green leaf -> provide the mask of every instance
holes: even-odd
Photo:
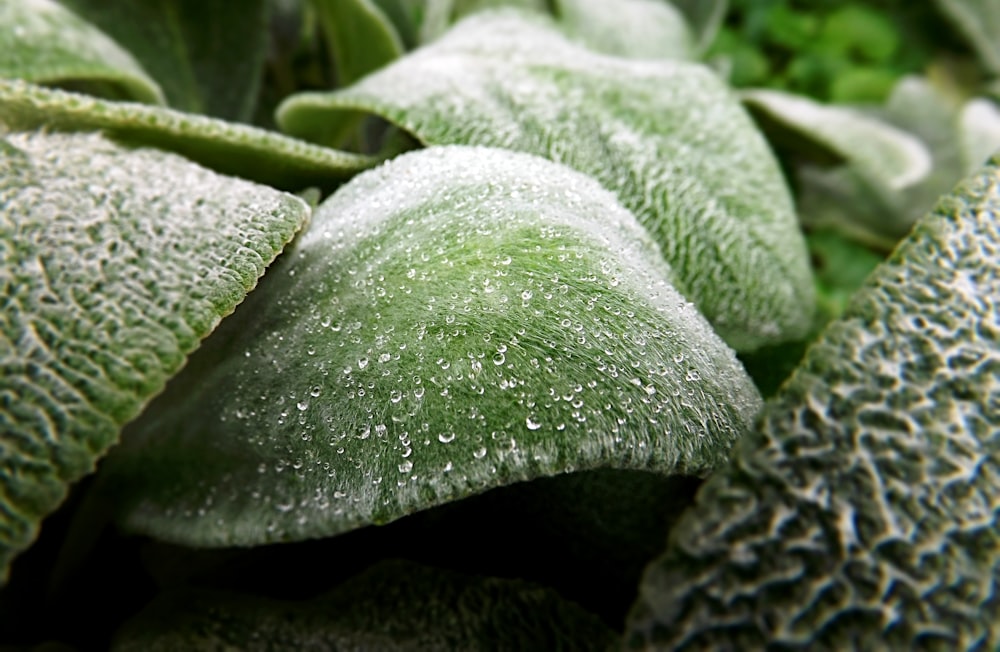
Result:
[[[1000,74],[1000,43],[997,38],[1000,34],[1000,0],[935,0],[938,9],[962,32],[978,55],[983,65],[994,75]]]
[[[3,307],[0,324],[0,494],[0,563],[4,576],[11,558],[33,540],[40,520],[63,500],[68,484],[83,476],[115,441],[119,431],[184,363],[185,356],[241,301],[268,264],[306,220],[309,209],[297,198],[240,180],[222,177],[175,155],[152,150],[129,150],[93,134],[17,133],[0,139],[0,192],[5,208],[0,225],[0,284]]]
[[[173,386],[132,428],[102,470],[107,491],[126,527],[170,541],[201,546],[246,545],[327,536],[530,478],[604,467],[656,471],[666,474],[703,474],[723,462],[732,443],[753,420],[761,399],[739,363],[700,315],[668,284],[669,271],[636,219],[590,178],[535,156],[485,148],[441,147],[408,154],[355,178],[320,206],[307,232],[192,361]]]
[[[387,561],[365,571],[333,591],[306,601],[282,601],[252,596],[202,590],[181,591],[160,596],[121,629],[112,648],[118,652],[169,650],[264,650],[287,649],[376,650],[555,650],[612,649],[618,636],[594,616],[559,596],[554,590],[519,581],[469,576],[399,561]]]
[[[669,649],[900,649],[987,650],[1000,645],[1000,382],[1000,169],[995,161],[946,197],[867,283],[841,320],[832,324],[779,395],[767,405],[758,431],[742,439],[728,468],[705,482],[696,503],[673,531],[668,551],[648,569],[629,628],[629,643]]]
[[[377,159],[325,148],[260,129],[158,107],[104,101],[86,96],[38,87],[24,82],[0,80],[0,124],[11,130],[29,130],[39,128],[54,130],[100,130],[107,135],[132,144],[149,145],[175,152],[218,171],[290,190],[297,190],[309,185],[328,187],[336,180],[345,178],[375,163]]]
[[[104,33],[52,0],[8,0],[0,4],[0,78],[13,78],[48,84],[78,84],[90,91],[116,98],[123,97],[151,103],[164,103],[162,91],[130,54]]]
[[[160,0],[59,0],[65,5],[112,36],[135,56],[160,85],[170,106],[188,112],[206,114],[230,120],[247,121],[252,116],[268,46],[267,20],[268,12],[267,0]]]
[[[312,0],[328,42],[333,65],[337,73],[337,85],[347,85],[387,64],[400,56],[404,50],[400,38],[393,25],[379,7],[370,0]]]
[[[976,98],[969,101],[962,107],[958,120],[964,166],[963,174],[969,174],[986,161],[1000,149],[1000,112],[992,101],[981,98]]]
[[[663,0],[619,0],[615,2],[604,0],[556,0],[554,4],[560,25],[570,37],[596,51],[612,55],[637,58],[691,59],[694,51],[693,37],[682,13],[670,3]]]
[[[677,61],[643,62],[599,55],[565,40],[548,21],[510,12],[471,16],[436,43],[415,52],[349,88],[332,93],[307,93],[294,96],[279,108],[278,122],[290,133],[322,142],[356,111],[370,111],[411,132],[425,144],[475,144],[501,147],[543,155],[593,176],[614,192],[652,234],[675,271],[676,287],[692,300],[733,347],[746,349],[799,336],[808,329],[813,305],[812,285],[804,245],[782,175],[768,147],[744,111],[712,71],[700,65]]]
[[[772,137],[787,147],[804,150],[817,149],[837,161],[847,161],[865,175],[891,189],[900,189],[917,183],[930,173],[932,164],[930,153],[919,139],[908,133],[882,121],[846,107],[824,105],[805,97],[779,91],[756,89],[741,92],[741,97]]]

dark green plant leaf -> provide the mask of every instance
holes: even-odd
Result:
[[[993,650],[1000,644],[1000,268],[1000,169],[995,161],[947,196],[868,282],[842,319],[832,324],[776,398],[768,403],[757,432],[742,439],[728,468],[707,480],[695,504],[674,530],[667,553],[648,569],[629,628],[629,643],[668,649],[796,649]]]
[[[117,652],[173,650],[386,650],[552,650],[611,649],[619,637],[600,620],[547,588],[516,580],[475,577],[400,561],[387,561],[361,573],[333,591],[307,601],[282,601],[230,593],[193,590],[164,594],[123,627],[113,647]]]
[[[268,0],[124,0],[59,0],[65,5],[109,34],[125,47],[159,83],[170,106],[187,112],[205,114],[229,120],[246,121],[252,117],[268,45],[267,20]]]
[[[186,355],[241,301],[268,264],[306,220],[309,210],[298,198],[240,180],[221,177],[175,155],[152,150],[129,150],[92,134],[17,133],[0,140],[0,197],[5,208],[0,221],[0,284],[3,309],[0,313],[0,524],[0,571],[4,576],[11,558],[34,539],[40,519],[60,504],[70,483],[83,476],[115,441],[122,425],[131,419],[183,364]]]
[[[891,189],[900,189],[916,184],[931,172],[932,162],[930,153],[918,138],[889,124],[847,107],[824,105],[805,97],[773,90],[753,89],[741,92],[741,97],[772,137],[786,147],[801,150],[818,149],[834,160],[849,163],[857,168],[859,173]]]
[[[653,235],[674,269],[677,288],[693,301],[731,345],[742,350],[801,336],[809,327],[813,305],[812,284],[804,245],[780,170],[761,135],[716,75],[701,65],[675,61],[644,62],[599,55],[566,41],[549,22],[510,12],[481,14],[465,20],[439,41],[415,52],[349,88],[333,93],[310,93],[294,96],[279,109],[279,124],[296,135],[323,142],[358,111],[370,111],[406,129],[426,144],[476,144],[502,147],[544,155],[593,176],[618,195]]]
[[[373,0],[312,0],[329,47],[333,66],[337,74],[337,85],[345,86],[382,67],[403,54],[403,45],[393,25]]]
[[[664,0],[618,0],[612,3],[605,0],[553,0],[560,25],[569,36],[596,51],[612,55],[637,58],[693,59],[694,39],[683,15],[673,4]]]
[[[18,81],[0,80],[0,124],[11,130],[29,130],[39,128],[51,130],[100,130],[107,135],[132,144],[150,145],[181,154],[190,159],[219,171],[290,190],[297,190],[309,185],[328,187],[337,180],[348,177],[376,162],[373,158],[318,146],[264,130],[173,110],[130,103],[108,102],[86,96],[43,88]]]
[[[6,0],[0,4],[0,78],[22,79],[44,84],[77,84],[93,92],[116,98],[131,98],[139,101],[163,104],[164,96],[158,85],[132,56],[104,33],[52,0]]]
[[[102,470],[107,491],[126,527],[167,540],[199,546],[246,545],[327,536],[530,478],[604,467],[655,471],[667,474],[705,474],[725,460],[730,445],[754,419],[761,400],[746,373],[699,313],[668,284],[669,270],[635,219],[591,178],[538,157],[502,150],[455,146],[417,151],[355,178],[319,207],[309,230],[189,364],[184,374],[129,432]]]
[[[978,55],[985,68],[995,75],[1000,74],[1000,26],[1000,0],[934,0],[937,7],[965,36]]]

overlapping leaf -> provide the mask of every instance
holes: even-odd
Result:
[[[1000,3],[996,0],[934,0],[940,11],[965,35],[987,69],[995,75],[1000,74],[1000,47],[996,40],[1000,34]]]
[[[710,478],[699,494],[697,504],[674,531],[667,553],[649,568],[631,622],[630,643],[669,649],[761,648],[987,650],[1000,645],[1000,236],[1000,170],[997,159],[942,201],[869,281],[841,321],[833,323],[777,398],[767,404],[758,432],[741,440],[730,467]]]
[[[0,4],[0,78],[18,78],[38,83],[82,85],[89,90],[115,98],[122,97],[146,102],[164,103],[163,93],[157,84],[131,55],[107,35],[53,0],[8,0]]]
[[[122,629],[113,648],[119,652],[127,651],[312,649],[405,651],[499,649],[522,650],[550,650],[611,649],[617,636],[604,623],[549,589],[514,580],[473,577],[392,560],[371,568],[329,593],[307,601],[292,602],[207,591],[185,591],[161,596]]]
[[[760,396],[733,355],[694,308],[668,284],[669,271],[651,241],[632,216],[591,178],[534,156],[487,148],[443,147],[414,152],[352,180],[319,208],[308,231],[199,353],[173,385],[130,431],[102,471],[125,526],[169,540],[198,545],[245,545],[330,535],[536,476],[603,467],[701,475],[718,465],[756,414]]]
[[[333,93],[300,94],[283,104],[278,121],[291,133],[323,142],[358,111],[371,111],[406,129],[428,144],[480,144],[538,153],[595,177],[633,211],[656,239],[675,272],[675,284],[708,318],[728,343],[743,350],[800,336],[808,329],[814,300],[804,244],[796,227],[791,200],[772,154],[744,111],[712,72],[697,64],[672,61],[636,61],[599,55],[566,41],[548,22],[508,12],[476,15],[459,24],[443,39],[406,57],[349,88]]]
[[[110,35],[136,57],[162,88],[170,106],[185,111],[210,115],[231,120],[246,121],[252,116],[268,44],[267,20],[269,4],[266,0],[243,0],[235,3],[228,0],[58,0]]]
[[[174,152],[219,171],[290,190],[298,190],[308,185],[327,186],[374,164],[375,159],[318,146],[264,130],[173,110],[130,103],[109,102],[86,96],[43,88],[19,81],[0,80],[0,124],[12,130],[43,128],[51,130],[98,130],[117,139],[135,144],[156,146]]]
[[[240,180],[221,177],[175,155],[151,150],[128,150],[92,134],[17,133],[0,140],[0,296],[0,480],[0,566],[4,575],[12,556],[32,542],[40,519],[59,504],[69,483],[83,476],[115,441],[119,431],[183,364],[186,355],[241,301],[268,264],[305,221],[309,209],[297,198]]]

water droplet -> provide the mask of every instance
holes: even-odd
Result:
[[[408,473],[413,469],[413,464],[411,460],[407,460],[402,463],[398,465],[399,473]]]
[[[402,392],[398,390],[392,390],[390,394],[390,401],[395,404],[400,402],[402,398]]]
[[[438,436],[438,440],[442,443],[449,443],[453,441],[456,436],[454,432],[450,432],[448,433],[440,433]]]
[[[477,459],[481,459],[486,456],[487,450],[485,447],[481,447],[473,453],[473,456]]]
[[[369,361],[367,357],[361,357],[357,362],[359,369],[363,369],[367,366]]]
[[[542,425],[540,421],[536,421],[532,415],[529,415],[526,419],[526,427],[530,430],[534,431],[540,429]]]
[[[314,386],[310,392],[311,397],[319,397],[322,391],[321,387],[317,386]]]
[[[309,405],[310,404],[306,401],[301,401],[297,403],[297,409],[300,411],[304,411],[308,409]]]

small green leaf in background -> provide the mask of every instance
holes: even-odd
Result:
[[[771,139],[793,149],[817,148],[828,153],[835,161],[846,161],[858,168],[859,172],[892,189],[901,189],[919,182],[931,172],[932,162],[930,153],[918,138],[889,124],[850,108],[824,105],[805,97],[777,91],[755,89],[743,91],[740,95]]]
[[[326,187],[374,164],[377,159],[318,146],[257,128],[167,109],[130,103],[108,102],[87,96],[39,87],[20,81],[0,80],[0,124],[11,130],[28,130],[40,128],[65,131],[100,130],[107,135],[132,144],[149,145],[175,152],[221,173],[230,174],[289,190],[299,190],[312,184]]]
[[[559,24],[569,36],[596,51],[612,55],[636,58],[693,59],[694,39],[683,15],[675,6],[664,0],[618,0],[612,3],[605,0],[555,0],[555,6]]]
[[[345,86],[393,61],[403,53],[403,45],[393,25],[373,0],[312,0],[326,37],[337,75],[337,86]]]
[[[729,4],[728,0],[671,0],[671,4],[677,7],[684,16],[692,32],[694,39],[694,53],[699,56],[704,55],[717,36],[726,16]]]
[[[268,45],[267,19],[268,0],[124,0],[60,0],[61,3],[106,32],[136,57],[162,88],[170,106],[187,112],[204,114],[235,121],[248,121],[253,114]]]
[[[618,636],[600,620],[547,588],[521,581],[470,576],[399,561],[386,561],[352,578],[333,591],[307,601],[283,601],[229,593],[192,590],[169,593],[158,598],[121,629],[112,648],[115,652],[236,649],[250,651],[307,649],[408,651],[439,650],[611,650]]]
[[[454,146],[415,151],[353,179],[319,207],[307,231],[164,394],[129,431],[101,471],[106,493],[128,529],[191,546],[249,545],[327,536],[535,477],[605,467],[691,475],[705,474],[725,461],[730,446],[754,420],[761,398],[732,353],[695,309],[669,285],[669,269],[635,218],[591,178],[535,156],[495,149]]]
[[[594,176],[632,210],[657,241],[674,270],[677,288],[698,306],[730,345],[743,350],[800,337],[808,330],[813,310],[813,290],[804,242],[796,224],[791,198],[769,147],[737,101],[708,67],[682,61],[640,61],[600,55],[567,41],[547,19],[514,12],[494,12],[469,17],[440,40],[409,55],[351,87],[331,93],[304,93],[292,97],[279,108],[278,122],[290,133],[322,143],[358,111],[369,111],[409,131],[426,144],[477,144],[536,153]]]
[[[672,535],[666,554],[649,567],[630,623],[628,643],[674,650],[793,648],[816,650],[873,649],[994,650],[1000,643],[1000,304],[1000,171],[995,160],[940,202],[854,299],[844,317],[830,326],[777,397],[768,403],[758,430],[741,440],[729,468],[710,477]]]
[[[10,560],[34,539],[40,519],[55,508],[66,494],[68,484],[92,470],[96,460],[116,441],[120,427],[130,420],[184,363],[185,357],[240,302],[282,247],[305,222],[309,209],[297,198],[260,186],[214,174],[171,153],[123,148],[93,134],[16,133],[0,140],[0,199],[5,208],[0,219],[0,432],[0,575],[5,576]]]
[[[53,0],[6,0],[0,4],[0,78],[17,78],[44,84],[74,84],[93,92],[109,96],[113,99],[128,98],[151,103],[164,103],[163,91],[130,54],[105,34]]]

